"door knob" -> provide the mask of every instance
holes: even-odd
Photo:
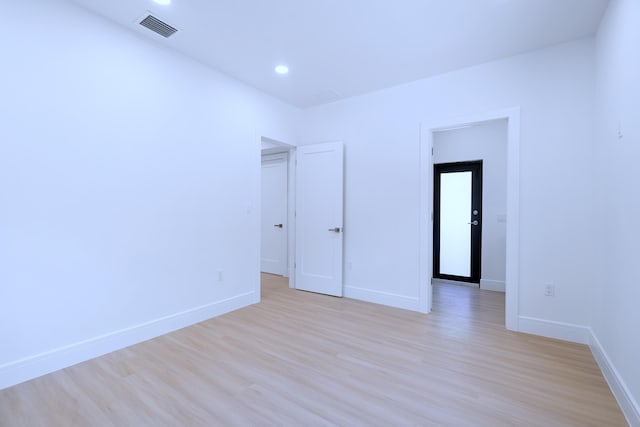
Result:
[[[336,228],[331,228],[327,230],[333,232],[338,233],[339,233],[343,230],[339,227],[334,227]]]
[[[283,224],[274,224],[274,227],[281,228],[283,228]]]
[[[479,224],[478,220],[475,220],[469,223],[466,224],[468,224],[476,226]]]

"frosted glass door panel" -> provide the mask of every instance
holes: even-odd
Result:
[[[471,275],[471,233],[470,216],[472,200],[472,172],[451,172],[441,174],[440,227],[440,274],[467,277]]]

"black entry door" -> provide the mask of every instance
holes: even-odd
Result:
[[[434,165],[434,237],[433,264],[434,272],[433,277],[437,278],[475,283],[480,283],[481,271],[482,191],[482,161],[439,164]]]

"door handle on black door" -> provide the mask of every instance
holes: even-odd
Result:
[[[480,224],[479,223],[478,220],[475,220],[469,223],[466,224],[468,224],[476,226]]]

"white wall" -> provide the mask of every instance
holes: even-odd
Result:
[[[438,123],[452,118],[520,106],[521,110],[520,229],[520,257],[519,310],[522,328],[552,335],[568,330],[573,339],[586,341],[585,327],[590,321],[591,292],[594,282],[592,261],[594,253],[593,240],[589,233],[594,219],[592,196],[593,157],[594,41],[587,39],[458,71],[305,111],[301,142],[308,143],[329,140],[343,140],[346,146],[345,233],[345,293],[350,295],[413,309],[418,309],[419,185],[419,122]],[[544,283],[553,281],[556,286],[556,297],[544,297]]]
[[[433,138],[434,153],[433,158],[433,164],[466,161],[483,160],[482,222],[481,275],[480,288],[505,292],[506,262],[506,224],[505,220],[507,208],[506,192],[507,168],[507,120],[497,120],[479,124],[466,128],[436,132]]]
[[[45,0],[2,2],[0,9],[3,18],[0,124],[0,388],[81,360],[259,300],[260,174],[261,135],[283,141],[295,141],[292,125],[298,121],[299,111],[238,83],[134,33],[125,30],[64,2]],[[217,282],[217,270],[223,270],[223,282]]]
[[[601,269],[598,278],[598,292],[594,301],[594,316],[593,330],[611,366],[617,371],[619,383],[628,392],[627,413],[635,412],[634,426],[640,424],[640,371],[637,364],[640,359],[640,311],[638,307],[640,300],[640,288],[638,276],[640,253],[638,223],[640,216],[640,168],[638,164],[640,157],[640,50],[637,45],[640,40],[640,2],[633,0],[613,0],[610,5],[598,33],[597,42],[598,121],[600,126],[595,151],[596,163],[596,196],[598,215],[592,228],[599,245],[597,259]]]

